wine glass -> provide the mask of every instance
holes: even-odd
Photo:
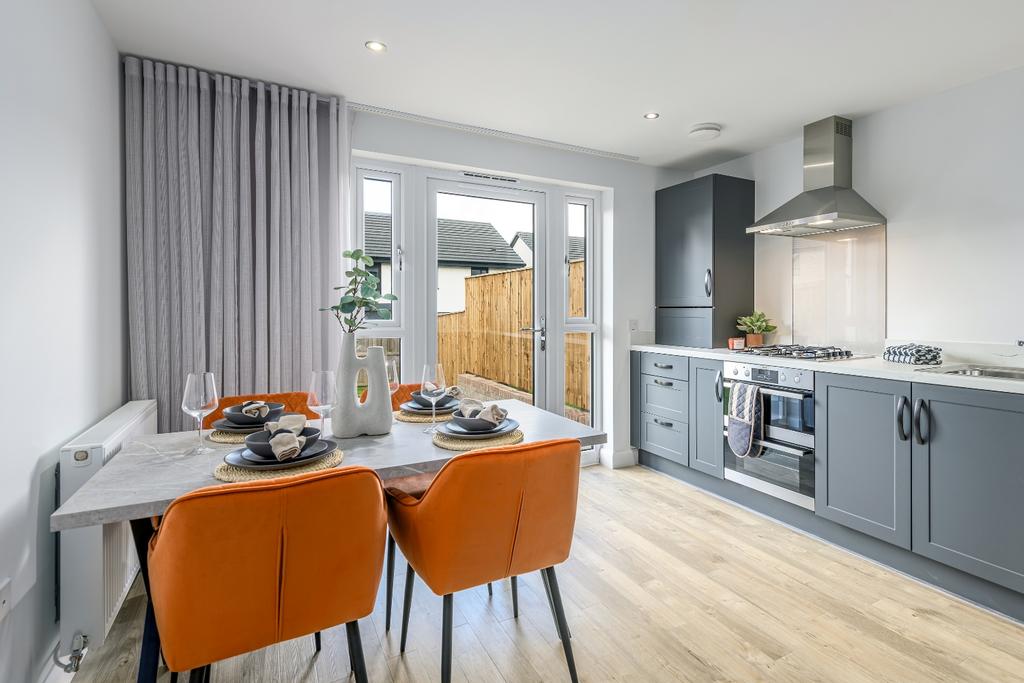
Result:
[[[335,372],[330,370],[314,370],[311,374],[311,379],[307,396],[307,404],[309,408],[320,416],[320,432],[324,434],[325,417],[331,410],[335,402],[336,392]]]
[[[398,391],[400,384],[400,377],[397,358],[386,359],[385,365],[387,376],[389,391],[392,396]]]
[[[431,402],[432,412],[432,417],[431,426],[423,431],[426,433],[436,433],[436,405],[446,394],[447,389],[444,372],[443,365],[439,363],[435,364],[426,364],[423,369],[420,393]]]
[[[202,420],[219,406],[219,400],[213,373],[209,372],[200,373],[188,373],[186,381],[181,406],[182,410],[196,419],[198,440],[196,447],[186,454],[191,455],[199,455],[213,452],[214,448],[204,447],[202,437]]]

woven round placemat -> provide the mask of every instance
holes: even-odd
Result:
[[[344,455],[340,449],[336,449],[333,453],[322,459],[308,465],[278,470],[253,470],[245,469],[222,462],[214,469],[213,476],[218,480],[230,483],[263,480],[314,472],[332,468],[337,466],[342,462]]]
[[[432,440],[435,445],[446,450],[457,451],[468,451],[497,446],[512,445],[524,441],[524,435],[521,430],[517,429],[512,432],[488,439],[470,440],[453,438],[442,433],[438,432],[434,434]]]
[[[245,442],[245,438],[248,434],[235,433],[218,430],[213,430],[208,436],[209,440],[217,443],[228,444],[241,444]]]
[[[394,416],[396,420],[409,423],[429,423],[432,421],[430,415],[422,415],[410,413],[400,410],[394,412]],[[452,415],[450,414],[437,414],[437,421],[438,423],[450,420]]]

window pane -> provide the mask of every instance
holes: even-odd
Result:
[[[568,203],[567,222],[566,259],[568,273],[567,318],[580,318],[589,316],[587,296],[587,268],[590,250],[588,242],[588,223],[591,218],[589,204]]]
[[[374,259],[374,264],[370,269],[380,280],[381,294],[395,293],[394,268],[394,229],[393,212],[394,190],[392,181],[373,178],[363,178],[363,250]],[[371,315],[367,318],[376,319],[377,315]]]
[[[564,414],[568,418],[589,426],[593,424],[592,410],[592,348],[593,334],[585,332],[574,332],[565,334],[565,385]]]

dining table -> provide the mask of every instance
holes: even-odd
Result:
[[[50,517],[51,532],[123,522],[130,523],[145,588],[149,590],[147,559],[149,542],[154,533],[153,518],[159,518],[176,498],[200,488],[222,484],[212,473],[226,454],[241,447],[237,444],[216,443],[203,436],[204,445],[212,450],[206,453],[190,454],[197,441],[196,430],[143,435],[125,443],[120,453],[99,470],[60,506]],[[344,455],[339,467],[359,465],[373,469],[383,481],[409,475],[436,472],[460,452],[438,448],[424,429],[430,424],[395,421],[388,434],[339,439],[331,436],[330,420],[326,419],[324,437],[334,440]],[[518,421],[526,443],[564,438],[577,439],[584,448],[598,446],[607,442],[607,435],[602,431],[515,399],[493,401]],[[159,639],[151,601],[147,607],[138,672],[138,681],[155,681],[159,663]]]

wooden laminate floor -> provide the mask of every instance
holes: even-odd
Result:
[[[640,468],[613,471],[593,466],[582,471],[579,513],[572,558],[558,570],[580,678],[587,681],[1024,681],[1024,628],[850,554],[651,471]],[[520,578],[520,618],[513,619],[508,581],[496,584],[493,599],[481,588],[455,595],[453,681],[568,681],[568,674],[538,574]],[[370,681],[440,681],[441,600],[417,581],[407,652],[399,657],[397,625],[385,634],[383,584],[374,614],[360,622]],[[350,679],[344,627],[324,631],[323,651],[315,657],[311,635],[213,665],[213,681],[301,681],[325,683]],[[85,658],[76,683],[133,681],[144,608],[142,591],[135,591],[124,607],[105,645]],[[402,579],[396,578],[395,624],[399,623]]]

